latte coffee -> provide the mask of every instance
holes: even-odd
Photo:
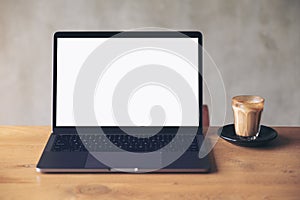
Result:
[[[260,122],[261,116],[264,106],[264,100],[262,97],[249,95],[244,95],[240,96],[237,96],[232,98],[232,105],[234,116],[234,123],[235,131],[237,135],[248,139],[254,139],[258,136],[260,128]]]

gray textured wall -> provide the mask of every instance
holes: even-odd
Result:
[[[196,1],[153,0],[155,1],[133,0],[104,1],[94,0],[85,1],[37,0],[18,1],[12,0],[6,1],[0,0],[0,89],[1,93],[0,104],[0,124],[49,125],[51,120],[51,92],[52,34],[57,30],[119,30],[146,27],[159,27],[183,30],[195,29],[203,32],[205,36],[205,47],[218,66],[223,77],[226,89],[228,103],[227,123],[232,121],[232,112],[230,108],[230,97],[239,94],[257,94],[267,98],[266,106],[263,116],[263,123],[271,125],[300,125],[300,107],[299,103],[300,95],[300,64],[299,60],[300,42],[300,1],[289,0],[285,1],[272,0],[262,1]]]

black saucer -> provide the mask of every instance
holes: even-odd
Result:
[[[262,146],[276,138],[278,134],[277,133],[275,130],[269,127],[261,125],[260,131],[259,134],[256,139],[252,140],[248,140],[236,135],[235,132],[234,128],[234,124],[230,124],[222,127],[218,130],[218,135],[219,133],[220,137],[229,142],[236,145],[249,147],[258,146]]]

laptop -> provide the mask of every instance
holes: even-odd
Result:
[[[202,34],[196,31],[188,32],[161,31],[97,32],[86,32],[58,32],[54,33],[53,58],[53,89],[52,132],[36,167],[37,172],[47,173],[52,172],[128,172],[133,173],[158,172],[209,172],[210,164],[208,156],[199,159],[199,150],[203,141],[202,120]]]

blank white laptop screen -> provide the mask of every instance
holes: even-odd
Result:
[[[188,60],[175,53],[147,47],[127,52],[121,55],[116,55],[116,58],[112,60],[109,66],[104,66],[105,70],[100,74],[94,94],[94,109],[96,118],[98,123],[86,121],[82,123],[75,122],[74,117],[74,89],[77,77],[83,65],[91,53],[97,49],[102,43],[106,42],[109,38],[57,38],[57,88],[56,111],[56,126],[128,126],[132,124],[117,121],[115,116],[119,112],[113,112],[112,98],[117,85],[124,76],[136,69],[142,66],[147,66],[156,65],[163,66],[178,73],[189,85],[197,102],[199,102],[198,63],[198,38],[151,38],[151,40],[158,42],[167,42],[180,45],[181,48],[189,54]],[[132,91],[129,99],[117,99],[121,102],[126,102],[126,108],[131,121],[136,126],[199,126],[199,105],[194,105],[193,109],[195,113],[191,113],[189,120],[182,121],[182,103],[176,94],[176,88],[171,88],[162,84],[149,81],[137,87]],[[151,118],[151,109],[156,106],[160,106],[165,111],[165,119],[162,121],[156,121]],[[119,40],[122,46],[121,40],[130,40],[134,42],[138,42],[150,38],[110,38],[109,40]],[[149,74],[139,74],[139,78],[145,76],[145,81]],[[175,83],[175,87],[181,88],[181,82]],[[192,39],[195,45],[189,45]],[[181,45],[186,42],[187,45]],[[168,78],[168,74],[166,74],[166,79]]]

